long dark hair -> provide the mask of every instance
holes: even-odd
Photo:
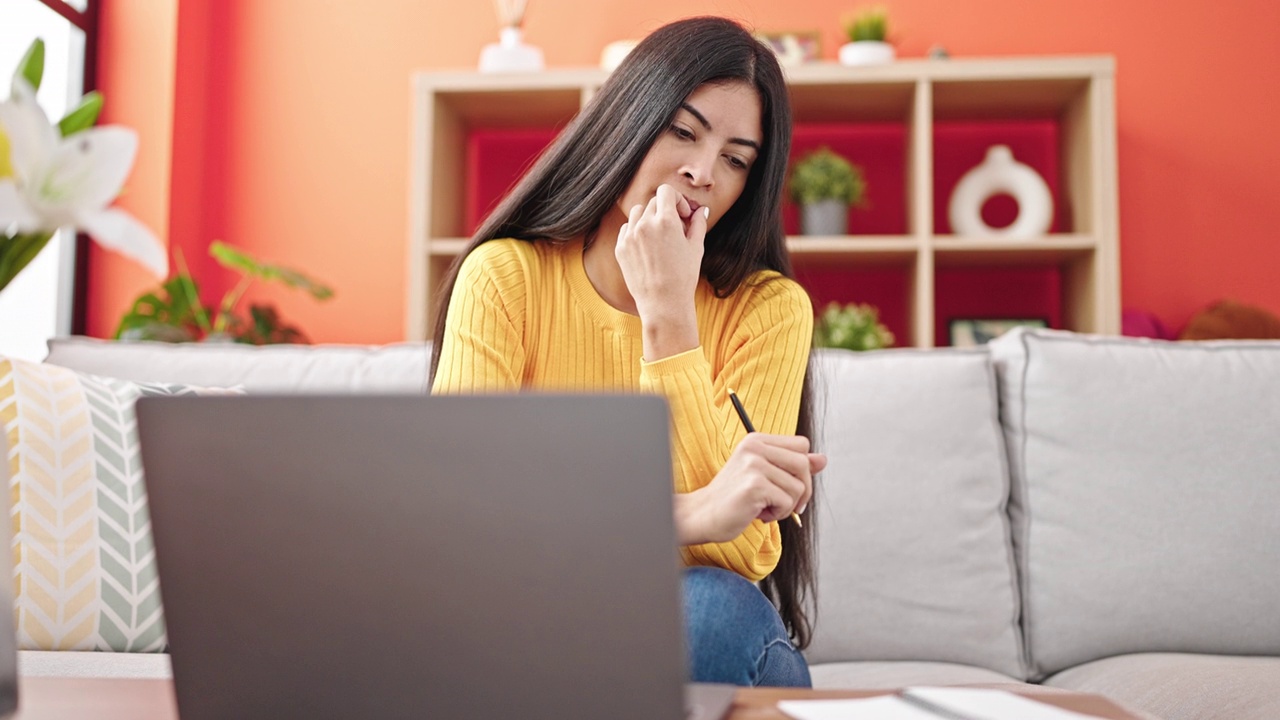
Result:
[[[581,236],[590,241],[600,223],[626,189],[651,146],[668,127],[681,103],[704,83],[744,82],[757,90],[762,107],[763,148],[752,168],[740,198],[706,236],[701,272],[721,298],[730,295],[753,273],[768,268],[793,278],[780,212],[791,139],[791,115],[786,83],[774,53],[735,22],[723,18],[702,17],[676,21],[653,32],[633,50],[588,103],[477,230],[466,250],[455,259],[440,290],[430,370],[433,378],[439,363],[449,302],[462,261],[476,246],[496,238],[559,242]],[[775,570],[760,584],[779,611],[797,647],[808,646],[812,625],[805,606],[814,606],[813,532],[816,515],[812,500],[804,516],[803,530],[788,520],[780,523],[784,551]],[[810,371],[806,372],[796,433],[812,438]]]

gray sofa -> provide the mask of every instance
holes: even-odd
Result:
[[[1280,343],[1232,342],[1177,344],[1036,330],[1011,332],[984,349],[816,353],[820,444],[830,457],[817,508],[819,584],[816,638],[807,652],[817,687],[873,688],[920,684],[999,684],[1026,683],[1107,695],[1143,715],[1170,720],[1280,718]],[[420,391],[427,357],[425,346],[278,348],[125,345],[75,338],[52,341],[48,363],[110,377],[277,391]],[[161,675],[169,671],[163,655],[22,651],[19,664],[25,674]]]

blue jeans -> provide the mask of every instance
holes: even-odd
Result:
[[[683,584],[686,632],[692,681],[724,683],[746,686],[812,687],[806,659],[792,645],[778,612],[755,585],[732,571],[708,567],[693,567],[685,571]]]

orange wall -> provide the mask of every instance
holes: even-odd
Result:
[[[100,18],[98,88],[106,96],[100,124],[126,124],[139,132],[140,144],[133,171],[117,205],[125,209],[164,239],[169,218],[169,189],[172,163],[171,138],[175,79],[172,60],[176,48],[177,0],[148,0],[147,12],[105,12]],[[96,243],[90,243],[88,297],[86,323],[89,334],[110,336],[134,296],[155,283],[154,277],[138,266],[100,248]]]
[[[174,89],[153,81],[139,55],[166,52],[162,42],[140,47],[104,38],[101,61],[112,116],[143,131],[143,150],[172,143],[174,185],[166,201],[174,218],[155,219],[190,256],[219,237],[261,256],[304,269],[337,286],[337,299],[322,305],[287,291],[263,290],[318,341],[385,342],[403,337],[411,108],[408,76],[415,70],[473,67],[481,46],[497,37],[491,3],[432,0],[168,0],[179,4],[176,95],[201,109],[198,132],[185,127],[181,107],[165,135],[164,113],[173,114]],[[921,56],[936,42],[957,56],[1107,53],[1116,56],[1123,306],[1150,310],[1175,329],[1206,304],[1227,296],[1280,312],[1280,203],[1270,202],[1280,161],[1280,138],[1274,130],[1280,109],[1280,58],[1274,51],[1274,29],[1280,26],[1280,5],[1272,0],[1238,0],[1213,7],[1191,0],[1116,2],[1105,0],[887,0],[901,56]],[[665,22],[688,15],[710,13],[737,17],[762,30],[822,29],[825,58],[835,57],[839,18],[855,4],[826,0],[793,3],[741,0],[703,1],[531,0],[525,37],[542,48],[551,67],[592,65],[607,41],[641,35]],[[95,267],[90,332],[107,333],[131,296],[146,285],[116,262]],[[105,26],[146,34],[160,0],[104,0]],[[152,190],[161,172],[149,162],[135,173],[130,196]],[[209,289],[224,289],[229,280],[210,269]],[[175,66],[172,47],[151,66]]]

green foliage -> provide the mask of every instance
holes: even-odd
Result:
[[[334,296],[331,288],[293,269],[261,262],[244,252],[221,242],[213,242],[209,252],[221,265],[242,274],[241,281],[223,296],[213,316],[201,300],[198,286],[179,256],[180,271],[155,290],[139,297],[117,327],[114,337],[121,340],[149,340],[169,342],[186,342],[224,340],[248,344],[307,343],[308,339],[300,329],[285,322],[272,305],[251,304],[247,318],[237,312],[237,305],[253,280],[274,281],[303,290],[318,300],[326,300]]]
[[[888,28],[887,10],[881,7],[875,7],[853,15],[845,21],[844,28],[851,42],[868,41],[887,42]]]
[[[82,97],[78,106],[59,121],[58,126],[60,133],[64,138],[92,127],[96,122],[103,106],[103,96],[94,90]]]
[[[866,188],[866,182],[860,168],[834,152],[829,147],[823,146],[802,158],[796,163],[789,181],[789,191],[791,199],[798,204],[805,205],[829,199],[837,199],[851,205],[858,206],[863,205]]]
[[[0,233],[0,290],[4,289],[43,249],[52,237],[52,232],[9,235]]]
[[[38,90],[42,81],[45,57],[45,43],[41,38],[35,38],[19,62],[14,74],[14,79],[21,77],[31,86],[33,90]]]
[[[222,266],[238,271],[247,276],[268,281],[280,281],[289,287],[304,290],[318,300],[328,300],[333,294],[332,289],[315,281],[299,272],[286,267],[261,263],[242,251],[216,240],[210,247],[210,253]]]
[[[814,343],[815,347],[839,348],[857,351],[881,349],[892,346],[895,340],[893,335],[878,319],[878,309],[868,304],[850,304],[843,306],[837,303],[831,303],[824,310],[815,326]]]

